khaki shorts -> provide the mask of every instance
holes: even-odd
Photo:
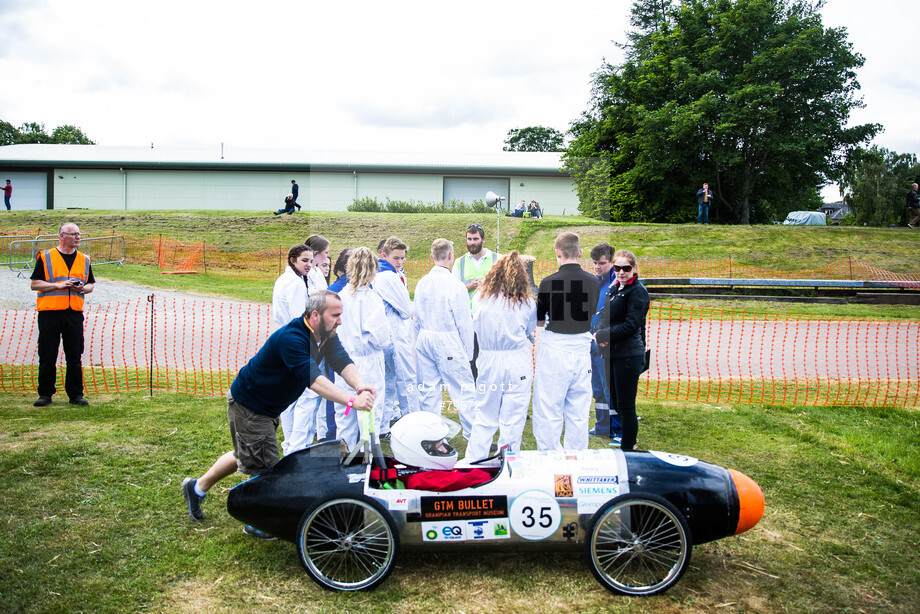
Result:
[[[249,475],[258,475],[280,461],[280,456],[276,433],[280,419],[256,413],[236,402],[228,391],[227,395],[228,411],[228,420],[239,472]]]

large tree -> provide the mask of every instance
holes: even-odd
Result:
[[[823,28],[818,5],[806,0],[691,0],[675,5],[669,0],[640,0],[634,4],[624,63],[617,66],[606,64],[595,74],[591,106],[571,128],[573,140],[564,157],[578,187],[584,213],[598,217],[634,221],[688,221],[696,210],[695,192],[706,181],[714,191],[713,217],[722,221],[745,223],[783,217],[788,210],[819,203],[818,188],[839,177],[847,153],[876,134],[881,127],[874,124],[847,127],[851,110],[861,107],[855,71],[864,62],[847,41],[845,29]],[[599,168],[610,173],[606,195],[597,191]]]
[[[503,151],[536,152],[558,152],[563,150],[564,134],[553,128],[541,126],[533,126],[524,128],[514,128],[508,131],[504,144]]]

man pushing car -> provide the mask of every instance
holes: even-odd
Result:
[[[273,333],[259,351],[239,372],[227,395],[229,427],[234,449],[221,456],[201,478],[185,478],[182,488],[189,516],[196,521],[202,519],[201,502],[214,484],[238,471],[250,475],[259,475],[281,459],[276,435],[280,414],[299,397],[307,387],[326,399],[357,410],[368,411],[373,407],[376,391],[366,384],[334,332],[340,324],[343,308],[341,299],[333,292],[325,290],[308,297],[304,314]],[[335,385],[323,375],[319,364],[324,361],[355,390],[354,396]],[[258,538],[273,539],[270,535],[246,525],[245,532]]]

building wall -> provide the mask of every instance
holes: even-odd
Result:
[[[10,180],[13,188],[11,199],[11,210],[45,210],[47,206],[47,173],[0,171],[0,186],[5,186],[6,178]],[[0,198],[0,210],[6,211]]]
[[[444,176],[440,174],[313,172],[208,171],[55,169],[54,174],[54,209],[77,208],[117,210],[208,209],[271,211],[282,208],[284,198],[290,191],[292,179],[296,179],[300,188],[298,202],[307,209],[322,211],[345,211],[355,198],[373,197],[383,203],[387,199],[433,203],[442,202],[444,194]],[[577,214],[577,200],[572,183],[566,176],[554,177],[510,177],[511,202],[538,200],[546,214]],[[14,180],[14,203],[17,194]]]
[[[536,200],[540,205],[542,211],[548,215],[578,215],[578,199],[574,184],[567,176],[561,174],[557,177],[512,177],[509,201],[512,211],[522,199],[528,204],[532,200]]]

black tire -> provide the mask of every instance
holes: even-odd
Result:
[[[390,515],[376,502],[363,498],[337,498],[326,501],[304,514],[299,526],[296,543],[300,560],[309,575],[324,588],[340,591],[371,590],[383,582],[392,570],[399,550],[399,537]]]
[[[684,516],[669,501],[654,495],[624,495],[613,500],[596,513],[592,520],[586,545],[586,556],[593,573],[600,583],[614,593],[636,596],[647,596],[665,592],[679,580],[689,565],[692,550],[691,535]]]

